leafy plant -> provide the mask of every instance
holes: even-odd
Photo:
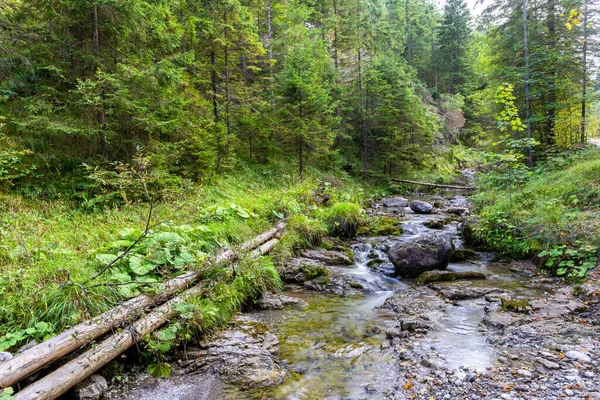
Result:
[[[94,256],[96,260],[103,266],[114,264],[107,270],[107,280],[115,284],[120,294],[126,297],[131,297],[138,294],[141,287],[152,288],[152,284],[180,273],[186,269],[195,265],[197,259],[201,258],[204,254],[199,247],[199,242],[192,240],[199,231],[202,235],[207,229],[203,226],[193,227],[185,225],[171,228],[171,230],[154,232],[149,233],[124,255],[124,251],[132,246],[137,239],[143,234],[140,230],[127,228],[120,231],[118,240],[114,241]]]
[[[0,400],[11,400],[15,398],[12,396],[14,393],[14,389],[11,388],[13,387],[6,387],[8,388],[4,388],[2,392],[0,392]]]
[[[52,326],[45,322],[41,321],[31,327],[11,332],[7,332],[4,336],[0,337],[0,351],[4,351],[15,348],[19,344],[25,341],[35,340],[39,342],[47,339],[53,332]]]
[[[551,249],[540,252],[538,256],[546,259],[544,266],[559,276],[566,276],[570,278],[584,278],[587,272],[595,267],[598,260],[598,247],[589,245],[584,245],[575,249],[569,247],[565,244],[556,246]]]

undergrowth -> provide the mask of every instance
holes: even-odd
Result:
[[[533,170],[525,170],[519,176],[507,178],[508,171],[494,171],[482,176],[479,183],[480,189],[477,195],[473,197],[477,210],[479,221],[476,231],[477,236],[492,249],[514,256],[525,254],[538,257],[542,266],[554,273],[575,278],[582,278],[587,271],[595,266],[600,242],[600,153],[594,148],[578,148],[573,150],[552,155]]]
[[[0,339],[0,347],[12,351],[31,337],[25,335],[16,341],[6,335],[37,327],[39,323],[48,324],[48,332],[56,333],[111,308],[118,302],[144,292],[153,293],[159,283],[192,268],[202,267],[207,254],[218,248],[234,246],[257,235],[283,219],[289,220],[289,226],[272,255],[275,263],[282,262],[298,248],[318,245],[324,234],[349,234],[362,219],[360,204],[370,197],[383,195],[382,190],[359,184],[346,176],[311,170],[305,176],[303,181],[297,180],[294,166],[283,164],[248,166],[242,165],[235,173],[213,178],[196,187],[153,204],[152,215],[148,220],[149,204],[144,202],[116,203],[98,202],[91,208],[89,198],[84,204],[65,199],[32,200],[16,194],[0,194],[0,260],[4,268],[0,279]],[[230,312],[218,311],[214,321],[226,321]],[[204,327],[212,326],[210,313],[206,310]],[[225,299],[230,286],[220,286]],[[235,275],[238,283],[247,275]],[[271,269],[261,269],[266,274]]]

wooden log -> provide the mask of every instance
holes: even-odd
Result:
[[[65,393],[71,388],[88,377],[118,356],[138,341],[145,335],[157,329],[176,313],[174,306],[190,297],[200,294],[203,289],[203,285],[199,284],[161,305],[128,327],[112,335],[90,349],[48,375],[37,381],[14,395],[15,400],[53,400]],[[271,250],[278,240],[273,238],[256,251],[262,254]]]
[[[144,310],[149,307],[165,301],[172,295],[188,287],[199,278],[200,272],[196,271],[190,271],[163,284],[162,289],[158,295],[141,295],[126,302],[102,314],[63,332],[57,336],[42,343],[18,355],[9,361],[0,364],[0,388],[12,386],[47,365],[55,361],[128,321],[134,319]],[[257,247],[275,237],[285,227],[283,223],[242,244],[239,249],[246,251]],[[236,252],[227,250],[216,257],[212,262],[217,263],[231,261],[237,257]]]
[[[472,190],[476,189],[475,187],[463,186],[453,185],[437,184],[422,182],[406,180],[394,178],[390,180],[394,181],[392,182],[406,183],[418,185],[428,186],[433,187],[448,188],[453,189]]]

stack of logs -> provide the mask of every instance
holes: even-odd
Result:
[[[201,272],[192,271],[164,283],[157,295],[140,295],[96,317],[67,330],[55,337],[25,351],[14,358],[0,365],[0,389],[13,386],[34,373],[85,346],[89,346],[89,350],[73,358],[52,372],[21,390],[14,395],[15,400],[49,400],[57,398],[117,357],[147,334],[155,330],[176,314],[175,305],[201,293],[202,284],[199,283],[186,290],[200,278]],[[240,251],[251,251],[263,255],[268,253],[278,242],[277,238],[284,227],[284,223],[265,232],[240,246]],[[212,263],[216,264],[234,261],[239,254],[231,250],[227,250],[218,255]],[[129,325],[98,342],[91,346],[91,342],[129,323]]]

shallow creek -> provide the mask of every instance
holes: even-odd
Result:
[[[398,374],[398,360],[394,354],[382,350],[386,329],[397,325],[398,321],[390,310],[381,307],[390,296],[411,288],[413,280],[399,280],[385,274],[389,270],[391,276],[394,268],[391,263],[384,263],[376,273],[366,265],[373,259],[388,260],[385,249],[399,241],[405,241],[433,231],[422,224],[429,219],[444,216],[439,214],[424,215],[416,214],[407,208],[383,210],[400,214],[405,234],[399,236],[358,238],[350,244],[354,254],[355,266],[329,267],[330,274],[347,276],[369,288],[371,292],[364,295],[342,297],[298,290],[286,294],[306,300],[310,305],[304,309],[269,310],[255,313],[279,338],[282,358],[291,373],[281,385],[254,393],[257,397],[265,399],[381,399],[401,383]],[[442,311],[432,309],[429,318],[437,328],[428,331],[418,343],[424,354],[433,350],[440,356],[436,361],[442,368],[455,370],[457,376],[464,376],[467,367],[472,371],[484,372],[496,359],[495,349],[487,342],[481,322],[484,315],[485,299],[457,301]],[[476,260],[460,263],[450,263],[448,270],[484,272],[490,276],[488,280],[468,282],[472,286],[490,286],[517,292],[530,290],[524,287],[525,279],[510,271],[501,264],[492,262],[490,254],[478,253]],[[457,222],[447,224],[444,230],[456,235]],[[241,398],[241,393],[237,391],[228,393],[233,398]],[[454,240],[460,247],[460,239],[455,235]]]

